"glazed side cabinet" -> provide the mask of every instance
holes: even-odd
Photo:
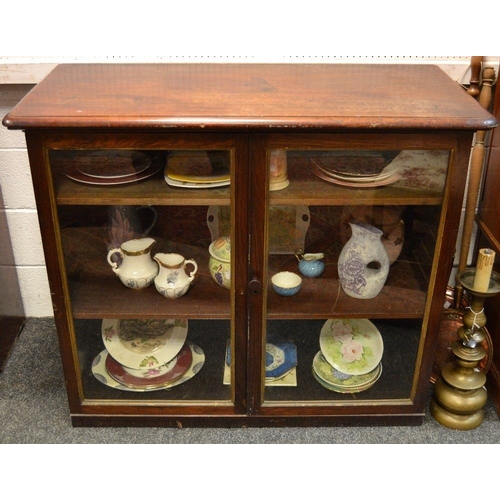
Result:
[[[419,424],[425,414],[440,317],[453,260],[473,133],[494,127],[497,121],[437,67],[398,65],[121,64],[101,65],[78,64],[57,66],[2,122],[9,128],[25,130],[72,421],[74,426],[282,426],[286,425]],[[284,291],[275,289],[276,277],[281,276]]]

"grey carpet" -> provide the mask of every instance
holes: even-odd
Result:
[[[54,324],[52,318],[30,318],[22,331],[0,376],[0,443],[7,444],[28,443],[32,444],[79,443],[99,444],[114,443],[174,444],[195,443],[240,443],[315,443],[406,443],[479,444],[500,443],[500,421],[490,401],[485,407],[485,420],[479,428],[468,431],[449,430],[437,423],[428,412],[423,425],[406,427],[261,428],[231,429],[220,428],[210,429],[191,428],[177,429],[151,428],[75,428],[71,426]]]

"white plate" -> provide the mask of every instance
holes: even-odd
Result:
[[[350,375],[364,375],[374,370],[381,360],[383,352],[383,340],[379,331],[373,323],[367,319],[330,319],[323,325],[320,335],[320,349],[327,362],[340,372]]]
[[[97,355],[92,364],[92,373],[100,382],[109,387],[130,392],[150,392],[160,390],[170,389],[187,381],[194,377],[203,367],[205,360],[205,355],[202,349],[198,346],[190,342],[187,342],[192,352],[192,362],[190,368],[178,379],[177,379],[165,388],[141,389],[132,388],[124,385],[114,380],[108,373],[106,369],[106,359],[109,354],[106,349]]]
[[[102,323],[102,338],[105,346],[114,359],[123,365],[133,369],[154,368],[159,367],[170,361],[178,354],[185,342],[188,329],[188,320],[138,320],[134,319],[130,320],[104,319]]]

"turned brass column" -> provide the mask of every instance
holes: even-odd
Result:
[[[476,367],[486,355],[486,351],[481,344],[485,338],[486,334],[484,327],[486,323],[486,317],[484,313],[484,303],[487,298],[500,293],[500,274],[492,272],[487,292],[479,292],[473,288],[475,269],[467,269],[457,275],[457,280],[470,296],[471,305],[467,309],[463,318],[464,325],[457,330],[458,339],[452,344],[452,351],[456,359],[452,360],[444,366],[434,388],[434,396],[430,406],[432,416],[441,424],[447,427],[460,430],[469,430],[477,427],[483,422],[484,416],[483,408],[487,400],[487,392],[485,387],[486,375]]]

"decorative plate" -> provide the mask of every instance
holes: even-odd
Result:
[[[151,158],[147,155],[138,151],[120,150],[100,150],[91,152],[85,156],[81,155],[75,158],[74,166],[83,174],[91,177],[107,179],[112,178],[119,178],[139,174],[151,166]]]
[[[383,352],[383,340],[379,331],[372,322],[367,319],[329,319],[323,326],[319,337],[320,348],[327,362],[340,372],[350,375],[364,375],[374,370],[381,360]]]
[[[179,353],[170,361],[158,369],[140,370],[136,370],[141,372],[146,371],[152,376],[148,377],[140,376],[135,376],[128,371],[118,362],[111,356],[107,357],[105,366],[110,376],[118,382],[129,387],[136,388],[144,388],[148,389],[161,388],[179,378],[191,367],[192,355],[189,345],[185,344]]]
[[[266,359],[265,378],[279,378],[283,376],[294,367],[297,365],[297,349],[294,343],[290,343],[274,344],[268,343],[266,345]]]
[[[228,151],[189,151],[185,152],[174,152],[167,161],[166,174],[170,180],[200,184],[228,181],[230,180],[230,163]]]
[[[370,177],[355,177],[345,176],[333,173],[321,168],[317,165],[325,174],[337,180],[342,181],[353,183],[372,183],[380,181],[388,178],[392,176],[397,173],[401,172],[399,168],[390,166],[383,170],[379,175]]]
[[[340,175],[352,177],[373,177],[377,176],[399,155],[400,151],[395,150],[377,151],[368,150],[364,151],[358,150],[339,150],[337,151],[331,151],[326,155],[313,161],[323,170],[327,170]]]
[[[93,177],[82,173],[77,168],[71,167],[66,170],[65,173],[67,177],[73,180],[84,184],[95,185],[118,185],[136,182],[150,177],[157,173],[162,167],[162,165],[152,165],[139,173],[118,177]]]
[[[319,351],[315,356],[313,362],[313,372],[330,387],[340,389],[343,391],[347,391],[363,389],[367,386],[371,387],[375,381],[379,378],[382,370],[381,363],[376,366],[374,370],[363,375],[348,375],[338,371],[331,365],[326,360],[321,351]]]
[[[321,386],[331,391],[344,394],[352,394],[362,392],[367,390],[374,386],[377,381],[378,377],[371,382],[363,386],[359,386],[354,388],[347,388],[330,384],[322,379],[317,374],[313,368],[312,372],[315,379]]]
[[[133,369],[156,368],[161,366],[173,359],[179,353],[185,342],[188,329],[188,320],[154,320],[150,319],[146,320],[136,319],[129,320],[103,319],[102,324],[102,338],[105,346],[113,358],[123,365]]]
[[[282,377],[276,378],[265,378],[265,387],[297,387],[297,368],[295,367],[286,373]],[[231,381],[231,367],[225,363],[224,369],[223,380],[223,385],[230,385]]]
[[[106,361],[109,354],[107,350],[104,350],[96,356],[92,364],[92,373],[100,382],[109,387],[130,392],[148,392],[173,388],[193,378],[203,367],[205,360],[205,355],[202,349],[198,346],[190,342],[186,342],[190,347],[192,355],[192,362],[190,367],[182,376],[166,386],[152,389],[138,388],[132,388],[115,381],[109,374],[106,369]]]
[[[312,170],[314,174],[320,178],[325,181],[343,186],[349,187],[364,188],[370,188],[383,186],[392,184],[396,182],[401,179],[402,175],[401,171],[398,170],[391,174],[391,175],[380,180],[374,180],[370,182],[364,182],[348,181],[342,180],[332,177],[324,172],[324,171],[315,166],[313,166]]]
[[[168,185],[174,187],[180,187],[194,189],[202,189],[224,187],[230,185],[230,180],[218,181],[209,182],[205,183],[197,183],[186,181],[175,180],[171,178],[165,174],[165,180]]]
[[[282,377],[297,365],[297,349],[295,344],[291,343],[278,343],[274,344],[270,343],[266,343],[266,362],[265,375],[266,379],[274,379]],[[231,363],[231,355],[229,341],[226,350],[226,363],[229,367]]]

